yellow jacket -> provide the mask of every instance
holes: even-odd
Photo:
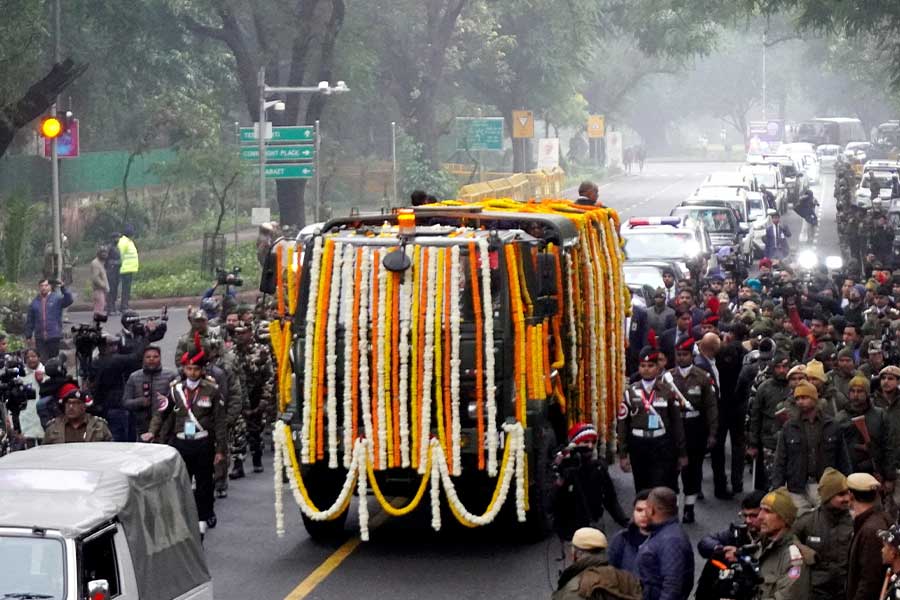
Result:
[[[135,244],[129,237],[123,235],[118,239],[117,247],[121,256],[121,265],[119,271],[122,274],[132,274],[138,272],[139,268],[139,259],[137,250]]]

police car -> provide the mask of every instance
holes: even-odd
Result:
[[[676,263],[679,267],[681,276],[685,278],[705,276],[708,272],[717,268],[717,261],[709,234],[701,224],[696,222],[687,222],[676,216],[648,217],[631,218],[621,226],[620,233],[625,242],[626,262],[664,260]]]

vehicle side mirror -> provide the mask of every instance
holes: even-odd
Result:
[[[109,600],[110,596],[108,580],[103,579],[98,580],[93,580],[89,582],[87,587],[88,591],[87,600]]]

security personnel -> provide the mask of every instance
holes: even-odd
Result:
[[[706,452],[715,445],[718,422],[717,396],[710,374],[693,364],[695,342],[693,338],[689,338],[676,346],[675,351],[676,367],[670,370],[667,375],[680,395],[688,461],[687,466],[681,473],[685,496],[682,522],[687,523],[695,523],[694,507],[698,494],[701,490],[703,462]]]
[[[760,385],[751,401],[748,454],[757,461],[757,469],[762,469],[765,476],[758,476],[755,484],[758,488],[769,488],[768,479],[774,471],[775,455],[777,444],[777,434],[781,426],[775,414],[790,395],[787,377],[790,359],[785,353],[777,352],[768,370],[770,377]]]
[[[880,600],[900,600],[900,525],[894,524],[889,528],[878,532],[879,537],[883,543],[883,547],[881,551],[882,559],[888,568],[880,597]]]
[[[884,572],[881,557],[882,544],[878,536],[878,531],[890,528],[891,520],[879,503],[879,483],[872,475],[865,473],[853,473],[848,478],[848,484],[851,494],[851,511],[854,517],[854,534],[850,544],[848,569],[847,596],[848,600],[865,600],[876,597],[883,584]]]
[[[244,393],[247,402],[243,409],[243,418],[246,425],[247,439],[252,457],[253,471],[258,473],[263,471],[262,458],[262,436],[265,426],[265,416],[274,400],[274,368],[271,353],[268,347],[256,342],[253,330],[250,324],[239,323],[234,329],[235,341],[234,352],[237,359],[237,365],[243,376]],[[246,452],[246,448],[232,448],[234,464],[229,477],[233,479],[243,477],[243,456]]]
[[[761,502],[760,519],[760,531],[762,538],[762,543],[756,557],[759,563],[759,576],[762,581],[754,598],[758,600],[805,600],[809,599],[810,581],[810,567],[815,561],[815,556],[813,551],[800,543],[796,536],[790,530],[796,517],[797,509],[786,489],[780,488],[767,494]]]
[[[182,357],[182,376],[172,382],[166,404],[155,412],[151,420],[149,439],[167,439],[169,432],[175,432],[171,443],[180,454],[195,482],[194,493],[202,535],[206,531],[208,519],[214,516],[214,485],[213,480],[214,466],[226,460],[228,439],[227,434],[227,419],[225,402],[213,380],[205,376],[208,359],[207,353],[199,346],[195,350]]]
[[[175,360],[176,368],[181,366],[181,360],[185,353],[189,353],[193,351],[196,345],[195,334],[198,334],[202,341],[210,335],[209,318],[206,312],[202,309],[190,311],[188,317],[191,327],[189,331],[180,337],[176,345]]]
[[[838,413],[836,420],[840,425],[848,447],[853,472],[867,472],[882,480],[885,494],[892,494],[897,474],[893,457],[892,440],[893,431],[887,416],[883,410],[872,405],[869,395],[870,381],[865,375],[856,375],[849,383],[849,402],[846,408]]]
[[[846,478],[841,472],[829,467],[825,471],[819,481],[818,494],[821,499],[821,505],[814,510],[800,516],[793,527],[793,531],[801,542],[816,552],[816,562],[811,568],[811,600],[830,600],[834,598],[845,598],[846,592],[848,557],[847,551],[853,534],[853,520],[850,514],[850,494]]]
[[[659,364],[660,352],[653,347],[647,346],[640,351],[639,368],[640,380],[630,386],[627,390],[618,412],[619,465],[625,473],[633,470],[636,491],[662,486],[677,490],[678,471],[687,465],[687,454],[681,406],[672,387],[658,378],[661,371]]]

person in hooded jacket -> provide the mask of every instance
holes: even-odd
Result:
[[[581,528],[575,532],[572,541],[574,563],[561,573],[556,590],[551,596],[551,600],[641,600],[642,595],[641,585],[634,575],[610,565],[606,555],[607,538],[601,531],[593,528]]]

